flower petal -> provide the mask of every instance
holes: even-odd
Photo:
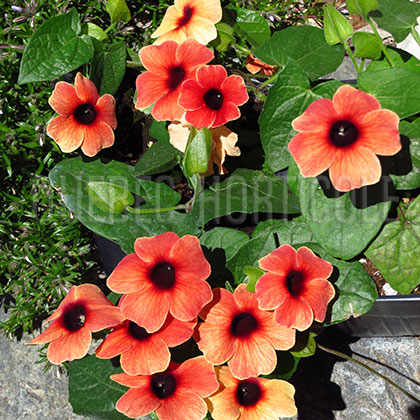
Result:
[[[333,145],[329,140],[327,136],[323,131],[319,133],[298,133],[293,137],[288,146],[289,151],[294,159],[300,170],[301,174],[305,177],[314,177],[321,174],[331,166],[336,158],[338,148]]]
[[[338,149],[336,159],[329,169],[329,173],[332,184],[336,190],[343,192],[349,191],[367,185],[371,185],[380,181],[382,170],[379,160],[371,150],[363,147],[353,147],[340,150]]]
[[[199,314],[202,319],[211,323],[225,325],[230,325],[233,318],[240,310],[235,301],[233,294],[227,290],[222,288],[213,289],[213,297],[210,303],[207,304]]]
[[[223,106],[222,107],[219,111],[217,111],[216,117],[211,127],[215,127],[223,125],[229,121],[231,121],[239,118],[241,114],[239,108],[232,102],[224,102]]]
[[[300,295],[300,297],[308,303],[311,307],[313,311],[314,315],[314,319],[319,322],[324,321],[328,304],[332,300],[335,295],[335,290],[332,284],[326,280],[320,279],[316,279],[305,283],[304,289]]]
[[[174,318],[169,314],[167,318],[161,329],[157,331],[154,335],[162,339],[169,347],[173,347],[181,344],[188,340],[192,335],[194,331],[194,328],[197,322],[196,318],[191,321],[182,322]]]
[[[144,416],[151,413],[159,407],[160,403],[159,399],[151,392],[145,387],[141,388],[131,388],[117,401],[116,405],[116,409],[127,416],[133,418]]]
[[[270,271],[277,274],[282,275],[287,275],[288,272],[296,269],[296,250],[292,246],[288,244],[284,244],[264,257],[259,260],[259,264],[260,268],[266,271]]]
[[[311,133],[319,133],[326,136],[329,132],[332,124],[337,120],[337,112],[334,107],[331,99],[323,98],[315,101],[308,106],[303,114],[293,120],[292,125],[294,129],[300,132]]]
[[[223,93],[224,99],[227,102],[232,102],[237,105],[241,105],[245,103],[249,98],[245,84],[243,78],[239,76],[235,75],[231,75],[222,82],[221,89]]]
[[[73,152],[75,150],[82,144],[84,137],[84,131],[83,126],[76,122],[72,115],[67,117],[58,116],[52,119],[49,123],[47,129],[47,134],[53,138],[60,148],[62,152],[67,153]]]
[[[197,81],[193,80],[187,80],[182,84],[181,91],[178,101],[179,105],[184,109],[189,111],[200,110],[203,105],[204,107],[204,99],[205,89],[201,88]]]
[[[217,38],[217,30],[214,24],[209,20],[203,17],[197,15],[193,15],[189,23],[182,28],[186,38],[193,38],[205,45],[211,41]]]
[[[208,128],[212,127],[217,116],[217,111],[212,110],[204,106],[198,110],[192,111],[187,111],[185,114],[185,118],[187,122],[194,126],[197,130],[201,130],[204,126]]]
[[[53,92],[48,101],[51,107],[59,114],[64,117],[68,117],[72,115],[77,106],[81,104],[81,101],[78,97],[74,86],[66,82],[61,81],[56,84]]]
[[[107,281],[107,285],[113,292],[122,294],[123,293],[132,293],[140,291],[148,281],[149,266],[140,259],[135,252],[124,257],[119,263],[108,278]]]
[[[190,132],[190,126],[184,126],[181,122],[177,121],[173,121],[168,127],[169,137],[170,135],[170,140],[171,145],[175,147],[178,150],[184,153],[186,149],[187,144]]]
[[[112,305],[111,303],[107,305],[90,307],[92,306],[87,305],[86,316],[86,321],[85,325],[93,332],[100,331],[104,329],[113,327],[119,324],[125,320],[124,316],[121,312],[120,308]]]
[[[86,126],[84,129],[84,139],[81,146],[83,153],[87,156],[91,157],[95,156],[98,152],[104,148],[111,147],[114,143],[114,133],[111,127],[107,124],[103,122],[98,122],[91,126]]]
[[[182,63],[185,68],[188,69],[194,68],[198,66],[203,65],[209,62],[213,59],[213,53],[210,49],[203,45],[193,38],[189,38],[179,45],[176,52],[176,59],[178,63]]]
[[[175,4],[178,10],[183,10],[185,6],[189,6],[194,8],[194,12],[198,15],[207,19],[214,23],[218,23],[222,17],[222,10],[220,0],[175,0]]]
[[[172,248],[179,239],[178,235],[172,232],[167,232],[162,234],[151,237],[145,237],[137,238],[134,245],[134,248],[137,255],[142,261],[153,263],[161,260],[165,261],[166,258],[168,258]]]
[[[309,304],[302,300],[294,297],[290,295],[286,299],[275,311],[275,318],[276,322],[285,327],[290,328],[295,328],[300,331],[304,331],[312,325],[313,319],[313,312]]]
[[[339,88],[334,95],[332,101],[335,109],[339,115],[339,119],[353,119],[356,124],[368,113],[374,110],[381,108],[379,101],[373,96],[355,88],[349,85],[344,85],[339,87]]]
[[[212,364],[203,356],[199,356],[194,358],[186,360],[177,368],[171,372],[175,377],[177,385],[177,389],[183,389],[192,391],[198,394],[202,397],[206,397],[217,391],[219,384]]]
[[[99,95],[97,89],[95,85],[92,81],[85,77],[79,72],[77,72],[75,80],[75,87],[76,93],[82,103],[90,103],[91,105],[95,105],[99,99]]]
[[[179,120],[182,116],[184,112],[183,108],[179,106],[178,101],[179,96],[181,89],[181,85],[175,89],[170,91],[160,98],[156,102],[153,108],[152,113],[153,117],[158,121],[163,121],[168,120],[172,121],[175,120]]]
[[[65,361],[70,361],[83,358],[88,352],[91,341],[91,331],[86,327],[82,327],[82,328],[74,332],[63,335],[59,338],[51,342],[49,345],[47,353],[47,357],[50,362],[54,364],[59,364]]]
[[[333,267],[330,263],[315,255],[312,250],[304,246],[298,249],[296,254],[296,258],[298,269],[302,270],[305,274],[305,280],[308,281],[314,279],[325,279],[329,278],[333,271]]]
[[[95,111],[97,112],[97,119],[109,125],[113,129],[115,130],[117,126],[117,121],[115,113],[115,100],[113,96],[109,94],[104,94],[98,101],[95,107]]]
[[[201,397],[194,392],[181,389],[177,390],[173,395],[161,401],[161,405],[156,411],[157,417],[161,420],[201,420],[207,415],[207,405]]]
[[[148,285],[138,292],[126,295],[121,304],[121,310],[126,318],[133,321],[144,328],[150,333],[157,331],[163,325],[168,313],[170,303],[168,293],[160,290],[156,290],[153,285]]]
[[[57,339],[63,335],[67,333],[67,332],[63,327],[61,322],[56,320],[51,323],[42,333],[26,344],[45,344]]]
[[[135,106],[137,109],[141,109],[145,108],[154,103],[167,93],[169,90],[166,79],[160,75],[156,75],[150,72],[146,72],[139,75],[136,80],[137,100]]]
[[[120,373],[116,374],[110,375],[110,379],[124,386],[132,388],[145,388],[149,389],[151,379],[149,375],[137,375],[135,376],[124,373]]]
[[[182,275],[193,275],[203,280],[208,278],[211,273],[211,267],[204,255],[198,238],[191,235],[185,235],[178,240],[173,246],[170,251],[170,259],[177,271],[182,271]]]
[[[96,357],[105,359],[112,358],[130,349],[133,344],[133,339],[128,335],[127,330],[127,326],[129,321],[126,321],[122,327],[114,329],[111,333],[108,334],[100,345],[95,351]]]
[[[293,347],[295,343],[296,339],[296,330],[282,326],[277,323],[274,318],[274,313],[266,311],[260,311],[258,318],[259,327],[258,328],[258,333],[262,335],[276,350],[287,350]]]
[[[221,389],[216,393],[210,396],[207,401],[208,408],[214,420],[236,420],[240,418],[242,420],[241,414],[239,408],[240,406],[237,401],[236,394],[236,387],[222,388]]]
[[[156,31],[152,33],[151,37],[156,38],[160,37],[176,28],[178,25],[178,21],[182,16],[182,10],[178,8],[174,5],[168,7],[162,20],[161,24]],[[160,44],[159,40],[157,40],[154,45]]]
[[[140,49],[139,53],[139,57],[143,65],[149,72],[162,77],[162,78],[166,78],[168,75],[168,68],[176,62],[176,54],[178,46],[177,42],[171,41],[167,41],[159,45],[152,45],[146,46]]]
[[[223,66],[219,65],[213,65],[209,66],[204,66],[200,67],[197,71],[197,81],[201,88],[205,91],[212,89],[221,89],[222,84],[227,77],[227,71]]]
[[[360,144],[372,150],[376,154],[387,156],[394,155],[402,149],[399,131],[399,117],[395,112],[385,109],[381,109],[370,112],[364,116],[361,124],[362,128],[362,134],[358,140],[357,144]]]

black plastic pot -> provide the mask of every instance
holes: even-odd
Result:
[[[399,295],[395,296],[382,296],[377,299],[369,312],[357,318],[352,318],[345,322],[337,325],[342,331],[349,335],[359,337],[377,337],[420,336],[420,295]]]

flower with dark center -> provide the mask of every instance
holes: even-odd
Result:
[[[50,343],[48,347],[47,356],[50,362],[54,364],[59,364],[65,361],[70,361],[82,358],[86,355],[89,349],[93,332],[97,332],[107,328],[111,328],[121,323],[124,318],[119,308],[114,306],[103,294],[97,286],[90,284],[85,284],[78,286],[73,286],[70,290],[57,309],[47,320],[50,324],[43,333],[27,344],[41,344]]]
[[[285,244],[259,260],[260,268],[268,272],[260,277],[256,285],[256,296],[260,309],[267,310],[274,310],[276,322],[283,326],[297,329],[302,332],[311,326],[314,320],[320,322],[324,321],[328,305],[335,295],[334,287],[328,280],[333,270],[332,264],[318,257],[308,247],[301,247],[296,251],[292,246]]]
[[[195,79],[197,69],[201,66],[209,62],[213,57],[213,51],[191,38],[179,44],[173,41],[167,41],[159,45],[150,45],[142,48],[139,53],[140,59],[147,71],[139,75],[136,81],[137,95],[136,108],[141,109],[145,108],[153,104],[152,114],[155,119],[160,121],[165,120],[179,120],[185,111],[179,106],[178,101],[182,84],[188,80]]]
[[[185,361],[181,364],[171,362],[166,370],[150,375],[128,375],[124,373],[111,375],[111,379],[130,388],[116,403],[116,409],[127,416],[132,417],[139,417],[144,416],[156,410],[157,417],[161,420],[202,420],[207,413],[207,406],[203,398],[207,397],[217,391],[219,386],[213,366],[202,356]]]
[[[294,395],[295,391],[293,386],[284,380],[251,377],[241,380],[234,377],[226,366],[215,368],[220,386],[219,390],[214,394],[207,398],[209,410],[214,420],[239,420],[254,419],[275,420],[286,417],[292,417],[298,413],[294,401]]]
[[[344,85],[339,88],[332,99],[318,99],[309,106],[302,115],[293,120],[292,127],[299,132],[291,140],[288,147],[301,172],[304,177],[316,177],[328,169],[331,182],[335,189],[343,192],[377,183],[380,179],[382,171],[379,159],[376,155],[391,156],[400,151],[401,145],[399,130],[399,118],[396,113],[387,109],[382,109],[376,98],[349,85]]]
[[[217,127],[240,117],[240,112],[238,106],[243,105],[248,99],[247,89],[242,78],[236,75],[227,76],[227,73],[224,67],[220,65],[211,65],[198,68],[196,80],[190,80],[183,83],[180,95],[178,102],[181,107],[186,110],[185,120],[197,129]]]
[[[137,238],[134,245],[135,253],[126,256],[113,271],[107,281],[108,287],[116,293],[125,294],[120,304],[121,311],[128,319],[133,321],[151,333],[161,329],[169,312],[176,319],[183,322],[192,320],[197,317],[199,312],[212,298],[211,286],[205,281],[211,273],[210,265],[205,258],[198,238],[188,235],[180,238],[174,233],[168,232],[154,237]]]
[[[50,121],[47,128],[47,134],[55,140],[63,152],[71,152],[80,147],[85,155],[94,156],[103,148],[111,147],[114,142],[114,129],[118,126],[115,114],[115,101],[112,95],[106,94],[100,97],[94,83],[79,73],[77,73],[74,86],[66,82],[61,81],[57,83],[49,101],[52,108],[59,114]]]
[[[181,43],[187,39],[192,38],[205,45],[217,37],[217,31],[215,25],[222,19],[222,10],[220,0],[175,0],[175,4],[167,9],[161,24],[152,35],[152,38],[158,38],[155,42],[156,45],[168,40],[170,40]]]
[[[170,354],[169,347],[175,347],[187,341],[192,335],[196,320],[182,322],[169,315],[162,327],[157,331],[153,333],[148,333],[145,328],[141,327],[132,321],[126,320],[119,326],[109,333],[101,344],[95,351],[97,357],[109,359],[121,355],[120,361],[123,371],[130,375],[151,375],[157,372],[164,371],[168,367],[170,360]],[[120,306],[125,297],[123,296],[120,300]]]
[[[270,374],[274,369],[277,363],[276,350],[289,350],[295,343],[295,330],[278,325],[275,321],[273,313],[259,310],[255,293],[247,292],[245,284],[240,284],[233,293],[225,289],[213,289],[214,296],[212,301],[201,310],[200,317],[205,321],[198,324],[193,336],[202,352],[209,361],[216,365],[227,362],[230,369],[234,376],[240,379],[245,379],[251,376],[257,376],[261,374]]]

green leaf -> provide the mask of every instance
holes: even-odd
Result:
[[[380,0],[378,9],[369,14],[373,18],[380,28],[384,29],[391,33],[397,43],[402,41],[407,37],[411,30],[411,27],[417,26],[417,17],[420,16],[420,4],[412,2],[408,0]]]
[[[209,45],[214,48],[221,52],[225,51],[231,43],[235,41],[234,32],[233,28],[227,24],[222,22],[220,22],[215,25],[217,30],[217,37],[215,40],[211,41]]]
[[[400,49],[387,47],[388,55],[390,56],[393,63],[396,67],[401,67],[418,72],[420,72],[420,60],[405,51]],[[366,71],[377,71],[392,67],[387,58],[383,57],[382,59],[372,61],[367,68]]]
[[[419,257],[420,241],[420,197],[417,197],[410,205],[405,212],[405,216],[399,220],[386,225],[381,233],[371,245],[365,253],[373,262],[387,282],[396,290],[403,294],[409,294],[420,282],[420,261]]]
[[[98,234],[116,242],[120,245],[124,252],[132,253],[135,239],[142,236],[152,236],[169,231],[173,231],[179,235],[192,234],[200,234],[190,215],[175,211],[153,212],[157,209],[175,206],[180,199],[180,195],[164,183],[158,183],[134,177],[134,167],[115,161],[103,165],[99,160],[85,162],[80,158],[63,160],[50,171],[50,180],[55,187],[60,188],[63,195],[65,204],[84,225]],[[147,213],[111,214],[102,210],[88,194],[87,187],[89,182],[108,182],[121,187],[136,196],[142,197],[145,202],[136,209],[149,212]]]
[[[303,113],[308,106],[315,100],[322,97],[315,94],[310,90],[309,82],[306,76],[303,72],[296,64],[291,62],[279,72],[276,82],[270,89],[261,114],[259,120],[261,140],[264,149],[266,161],[270,167],[275,172],[281,170],[287,167],[291,158],[288,149],[288,144],[291,139],[296,133],[291,124],[294,119]]]
[[[110,360],[100,359],[93,355],[90,355],[80,360],[76,360],[69,363],[69,400],[75,414],[87,416],[90,418],[101,420],[123,420],[128,418],[115,409],[116,401],[129,389],[109,379],[110,375],[122,372],[120,368],[114,368]]]
[[[357,32],[353,34],[352,39],[355,49],[354,55],[357,57],[370,58],[375,60],[381,57],[382,51],[377,39],[375,35],[370,33],[362,32]]]
[[[225,251],[226,261],[230,259],[237,251],[243,244],[247,243],[249,239],[248,235],[244,232],[237,230],[225,227],[216,227],[208,231],[205,231],[200,237],[200,244],[212,250],[217,248],[221,248]]]
[[[243,245],[227,263],[227,267],[233,275],[236,285],[244,282],[246,275],[244,271],[245,267],[250,266],[257,267],[259,260],[277,248],[277,243],[280,245],[289,244],[294,246],[313,241],[313,234],[304,223],[280,220],[271,220],[273,221],[262,222],[258,224],[253,234],[252,239]]]
[[[347,21],[344,15],[343,15],[331,5],[327,4],[324,8],[324,35],[326,40],[328,44],[333,45],[346,42],[346,39],[352,35],[353,29],[351,23]]]
[[[131,19],[131,15],[126,3],[125,0],[106,0],[106,10],[110,16],[112,24],[119,21],[127,22]]]
[[[401,136],[403,136],[403,150],[395,156],[385,158],[390,162],[390,167],[391,177],[394,183],[396,189],[405,190],[420,188],[420,120],[418,119],[411,124],[405,121],[402,121],[399,128]],[[407,146],[404,140],[404,136],[409,139],[409,143]]]
[[[369,18],[368,17],[369,12],[370,12],[377,9],[378,7],[378,0],[347,0],[347,8],[349,13],[352,14],[359,14],[365,19]]]
[[[378,232],[386,218],[392,202],[383,202],[363,208],[358,208],[353,204],[350,193],[346,193],[337,198],[327,198],[317,178],[306,178],[299,176],[299,197],[303,216],[315,237],[322,247],[335,257],[346,259],[353,258],[363,251]]]
[[[316,351],[316,342],[315,340],[316,334],[312,332],[302,332],[296,331],[296,342],[292,349],[290,349],[290,353],[294,356],[301,358],[306,357],[312,356]]]
[[[124,42],[120,41],[112,44],[105,47],[97,41],[95,43],[95,52],[94,59],[92,63],[92,79],[98,88],[100,95],[107,93],[114,95],[116,92],[124,76],[126,67],[126,50]]]
[[[212,145],[212,134],[208,128],[203,128],[195,134],[195,135],[189,143],[185,152],[184,159],[184,167],[187,176],[191,176],[197,173],[204,173],[207,171],[209,162],[211,149]],[[193,133],[194,129],[190,132]]]
[[[82,34],[84,34],[96,39],[99,41],[103,41],[108,40],[108,38],[106,34],[102,29],[102,28],[95,24],[91,22],[87,22],[89,23],[84,23],[82,26]]]
[[[261,16],[260,12],[242,8],[238,10],[236,23],[233,28],[238,34],[244,36],[247,41],[254,47],[257,47],[270,37],[270,29],[266,20]]]
[[[209,221],[218,217],[229,215],[235,212],[246,213],[250,214],[258,212],[269,213],[299,213],[298,199],[288,188],[286,183],[280,178],[273,175],[267,175],[260,171],[256,171],[245,169],[237,169],[235,172],[222,182],[211,185],[209,190],[204,190],[198,197],[193,208],[192,215],[200,227]]]
[[[293,26],[277,32],[261,46],[253,50],[253,54],[265,63],[282,67],[284,66],[291,60],[295,61],[302,69],[310,80],[315,80],[324,75],[332,72],[336,70],[343,60],[344,56],[344,50],[340,45],[332,46],[325,41],[323,30],[310,26]]]
[[[265,272],[261,269],[256,267],[246,266],[244,268],[244,273],[246,276],[245,281],[247,284],[246,290],[250,292],[255,292],[255,287],[258,280],[264,273]]]
[[[362,90],[375,96],[380,102],[382,107],[392,110],[398,114],[401,119],[420,112],[420,77],[418,72],[398,67],[395,67],[382,70],[363,72],[358,75],[358,87]]]
[[[117,214],[121,214],[127,205],[132,205],[134,202],[134,196],[124,188],[120,186],[107,182],[96,182],[92,181],[87,183],[87,192],[92,200],[99,208],[105,212]]]
[[[92,38],[86,35],[81,35],[81,23],[76,9],[73,9],[66,14],[53,17],[44,22],[34,33],[25,49],[20,66],[18,82],[20,84],[47,80],[51,80],[73,70],[90,61],[94,51],[92,43]]]

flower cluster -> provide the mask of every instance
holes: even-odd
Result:
[[[245,284],[239,285],[233,293],[220,287],[212,290],[206,279],[211,275],[211,267],[204,255],[197,237],[187,235],[180,237],[171,231],[152,237],[138,238],[135,243],[135,252],[124,257],[108,278],[107,285],[114,292],[122,295],[117,306],[112,305],[96,286],[87,284],[72,288],[55,313],[48,319],[51,323],[47,329],[28,344],[50,343],[47,356],[51,362],[56,364],[84,357],[88,352],[92,333],[108,328],[113,328],[94,353],[100,358],[111,358],[120,355],[120,363],[124,373],[112,375],[111,379],[130,388],[117,402],[116,408],[127,416],[136,417],[155,411],[161,420],[202,419],[209,409],[215,419],[255,416],[272,419],[296,414],[293,386],[283,381],[258,378],[273,372],[277,364],[276,350],[289,350],[294,346],[296,331],[309,328],[314,320],[323,322],[329,301],[334,297],[334,287],[327,281],[333,267],[304,246],[296,250],[289,245],[283,245],[260,260],[260,267],[267,271],[256,284],[256,293],[248,291]],[[180,364],[171,361],[170,348],[186,342],[193,337],[203,355],[189,359]],[[197,315],[203,321],[197,323]]]

